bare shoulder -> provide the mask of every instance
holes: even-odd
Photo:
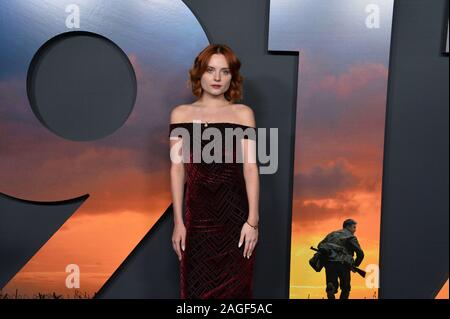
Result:
[[[252,127],[256,127],[255,117],[253,109],[251,107],[244,104],[235,104],[234,106],[236,113],[236,114],[239,119],[240,124],[241,124]]]
[[[186,117],[190,110],[192,106],[188,104],[180,104],[182,105],[175,106],[172,110],[170,114],[170,123],[175,123],[184,122],[186,118]]]

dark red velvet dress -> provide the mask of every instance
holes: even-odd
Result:
[[[170,131],[177,127],[186,128],[190,133],[190,163],[184,163],[186,184],[184,222],[187,230],[185,251],[180,262],[180,297],[184,299],[207,299],[252,298],[252,280],[256,246],[249,259],[243,257],[245,243],[238,247],[241,229],[248,217],[248,201],[243,171],[243,163],[236,162],[236,147],[240,147],[241,143],[234,139],[233,149],[233,163],[225,163],[225,146],[222,147],[222,163],[205,163],[202,158],[200,163],[192,163],[193,140],[198,140],[193,133],[194,124],[202,133],[206,127],[215,127],[221,131],[223,141],[226,126],[233,128],[240,127],[244,130],[249,126],[231,123],[201,123],[170,123]],[[212,140],[205,140],[200,138],[201,149]],[[242,138],[254,138],[250,134]]]

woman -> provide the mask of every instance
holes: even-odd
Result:
[[[180,261],[180,298],[203,299],[252,298],[252,282],[255,248],[258,238],[259,206],[259,178],[256,160],[256,135],[248,134],[237,141],[233,140],[233,162],[203,162],[197,163],[185,161],[178,163],[172,160],[171,169],[171,183],[174,217],[174,227],[172,239],[173,247]],[[226,128],[241,129],[246,132],[253,130],[256,134],[254,113],[251,108],[242,104],[235,104],[235,101],[242,98],[242,77],[239,73],[240,61],[227,45],[208,45],[196,58],[193,67],[189,70],[192,92],[198,98],[194,103],[179,105],[172,110],[170,118],[170,133],[176,128],[183,128],[191,133],[187,142],[182,134],[170,138],[171,149],[179,142],[193,144],[194,125],[200,125],[201,131],[214,128],[223,134]],[[185,180],[186,182],[186,204],[184,220],[182,215]],[[237,164],[238,145],[243,156]],[[201,143],[202,149],[206,143],[202,139]]]

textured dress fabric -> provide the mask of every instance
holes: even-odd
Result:
[[[184,162],[186,182],[184,208],[184,221],[186,229],[185,249],[180,262],[180,299],[222,299],[239,298],[248,299],[252,298],[253,274],[256,246],[249,259],[243,256],[245,243],[238,247],[241,230],[248,217],[248,200],[242,162],[237,162],[237,149],[241,144],[239,138],[234,138],[232,150],[225,150],[225,128],[240,128],[244,130],[250,128],[256,132],[256,128],[234,123],[170,123],[170,136],[181,136],[172,134],[174,128],[184,127],[189,134],[188,142],[184,137],[182,143],[189,142],[189,161]],[[195,135],[193,129],[196,124],[202,133],[207,126],[215,128],[222,133],[222,162],[204,162],[202,157],[201,162],[193,162],[193,155],[194,140],[200,145],[202,150],[213,139],[205,139]],[[225,162],[225,154],[232,152],[233,162]],[[257,139],[251,133],[240,138]]]

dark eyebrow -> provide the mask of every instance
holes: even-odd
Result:
[[[214,68],[215,70],[215,67],[209,65],[206,67]],[[231,68],[223,68],[221,69],[225,69],[229,70]]]

